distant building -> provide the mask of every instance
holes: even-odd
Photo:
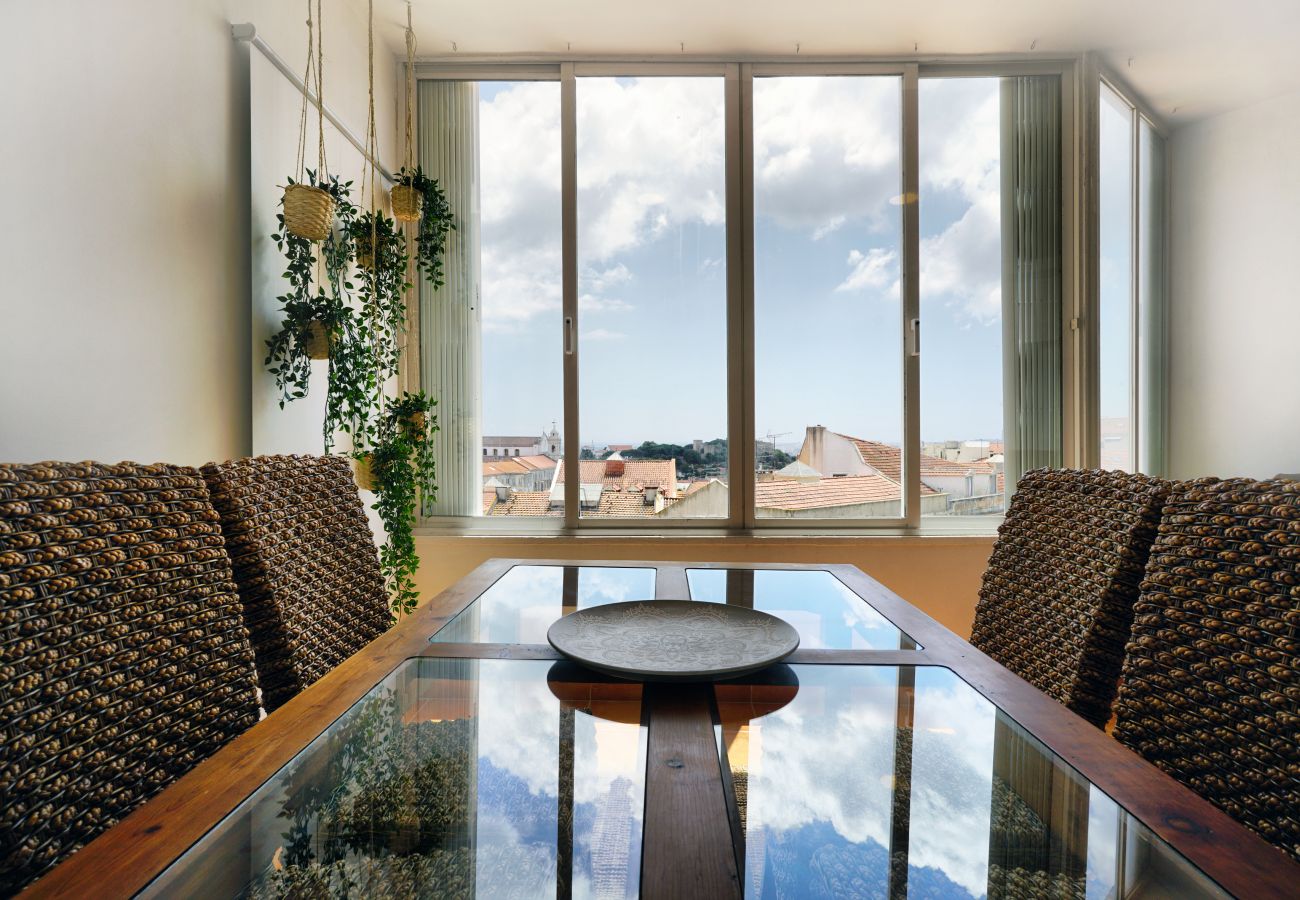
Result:
[[[527,455],[506,457],[486,457],[482,464],[482,472],[485,482],[489,479],[496,479],[498,483],[516,490],[525,491],[548,491],[554,479],[557,461],[546,455]]]
[[[638,460],[604,459],[581,461],[579,494],[583,513],[594,517],[647,518],[659,514],[679,499],[675,460]],[[565,480],[564,462],[560,460],[546,490],[515,490],[503,483],[501,475],[494,475],[490,489],[486,481],[483,495],[484,515],[543,516],[560,516],[564,514]]]
[[[1002,465],[987,458],[959,462],[922,453],[920,457],[920,471],[923,514],[926,494],[941,494],[946,496],[946,508],[939,513],[968,514],[1001,512],[1005,503],[1002,494]],[[833,478],[878,474],[902,488],[903,454],[901,448],[880,442],[857,438],[833,432],[820,425],[808,427],[798,460]]]
[[[555,422],[550,431],[537,436],[484,436],[483,441],[483,458],[487,460],[511,457],[542,455],[558,461],[563,455],[563,443]]]

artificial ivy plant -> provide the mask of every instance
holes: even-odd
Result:
[[[391,608],[395,617],[413,612],[418,600],[414,579],[419,563],[415,548],[413,528],[419,502],[430,502],[436,495],[436,468],[433,450],[433,436],[438,429],[433,411],[437,402],[422,392],[407,393],[390,402],[380,416],[368,451],[354,451],[357,459],[368,457],[376,496],[375,508],[384,524],[388,538],[380,549],[380,562],[389,590]]]
[[[421,196],[421,213],[416,236],[416,267],[437,288],[443,286],[443,255],[448,235],[455,227],[450,203],[437,181],[425,175],[419,166],[411,167],[403,166],[395,176],[395,183],[416,190]]]
[[[267,342],[268,353],[265,362],[280,391],[280,407],[307,394],[311,369],[310,347],[314,336],[323,330],[329,346],[325,417],[322,426],[326,454],[332,450],[335,434],[340,431],[359,437],[368,431],[380,372],[367,340],[370,327],[349,302],[350,283],[346,274],[354,253],[348,231],[357,215],[349,198],[351,182],[340,182],[336,176],[317,181],[315,172],[307,170],[308,182],[331,193],[340,227],[319,244],[324,283],[319,282],[316,244],[287,230],[283,213],[277,215],[278,227],[272,238],[288,262],[284,276],[289,282],[289,291],[278,298],[284,308],[280,328]]]

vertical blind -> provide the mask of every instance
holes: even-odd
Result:
[[[1007,77],[1002,84],[1001,121],[1003,214],[1002,219],[1004,336],[1005,456],[1006,488],[1009,497],[1020,475],[1033,468],[1062,465],[1062,418],[1061,339],[1062,267],[1061,86],[1058,76]]]
[[[421,278],[419,288],[420,330],[420,384],[437,402],[436,412],[440,430],[435,436],[435,457],[439,464],[437,497],[425,508],[424,515],[469,516],[481,513],[481,313],[479,303],[480,261],[479,247],[478,88],[472,81],[419,81],[419,160],[425,175],[438,181],[448,198],[457,226],[448,236],[444,263],[445,285],[436,290],[428,279]]]

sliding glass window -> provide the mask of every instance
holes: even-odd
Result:
[[[962,529],[991,530],[1024,469],[1062,463],[1062,310],[1066,307],[1064,102],[1062,68],[1023,74],[886,64],[559,64],[486,68],[483,78],[466,78],[474,68],[425,66],[420,74],[420,160],[447,192],[458,224],[447,247],[445,287],[420,286],[419,381],[439,401],[439,492],[431,514],[486,530],[724,525],[733,528],[919,526],[924,519]]]
[[[1100,89],[1098,162],[1099,166],[1098,220],[1099,224],[1099,461],[1102,468],[1161,474],[1164,468],[1165,271],[1165,179],[1164,140],[1145,116],[1123,95],[1103,81]]]
[[[728,515],[726,199],[723,77],[577,77],[576,86],[577,253],[581,516],[647,522],[686,518],[724,518]],[[570,476],[562,463],[557,485]]]

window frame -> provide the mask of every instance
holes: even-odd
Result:
[[[712,518],[654,520],[582,517],[578,479],[566,479],[564,517],[422,516],[417,523],[417,534],[587,536],[666,534],[716,536],[720,534],[794,535],[993,535],[1002,516],[920,516],[920,348],[912,352],[909,323],[919,318],[919,206],[916,199],[902,204],[900,281],[902,292],[898,340],[901,342],[903,421],[903,516],[876,519],[758,519],[755,506],[753,78],[766,76],[892,75],[900,78],[900,192],[904,197],[919,198],[919,80],[929,78],[1059,75],[1062,110],[1062,445],[1065,465],[1086,465],[1088,445],[1084,399],[1096,391],[1096,372],[1086,373],[1081,327],[1086,286],[1079,263],[1083,188],[1077,175],[1082,150],[1078,82],[1084,57],[854,57],[689,58],[455,55],[426,58],[415,65],[416,80],[555,81],[560,83],[562,313],[556,318],[563,337],[579,329],[577,248],[576,79],[580,77],[721,76],[724,79],[726,232],[728,516]],[[564,418],[562,428],[566,471],[578,471],[580,453],[578,374],[579,346],[575,339],[563,354]],[[408,352],[404,356],[400,384],[404,389],[419,390],[419,319],[417,306],[409,317]]]
[[[1164,142],[1163,209],[1164,230],[1160,242],[1159,255],[1164,292],[1163,308],[1159,310],[1162,340],[1167,340],[1169,309],[1169,252],[1168,128],[1141,96],[1113,70],[1093,60],[1089,75],[1094,91],[1088,102],[1087,114],[1094,118],[1092,147],[1099,148],[1100,103],[1105,102],[1102,93],[1107,90],[1128,109],[1129,123],[1130,234],[1129,239],[1129,356],[1130,459],[1125,471],[1164,476],[1168,462],[1164,454],[1149,457],[1152,465],[1146,465],[1147,445],[1153,432],[1160,436],[1153,440],[1158,447],[1167,447],[1168,376],[1162,370],[1153,389],[1164,397],[1157,421],[1149,422],[1142,416],[1146,353],[1155,353],[1167,360],[1167,347],[1146,346],[1145,340],[1141,255],[1144,249],[1142,179],[1142,127],[1144,123]],[[1090,261],[1094,271],[1091,295],[1094,349],[1093,362],[1087,374],[1096,405],[1092,413],[1094,431],[1085,450],[1086,465],[1099,466],[1101,454],[1100,367],[1100,160],[1098,151],[1090,192],[1090,226],[1096,251]]]

